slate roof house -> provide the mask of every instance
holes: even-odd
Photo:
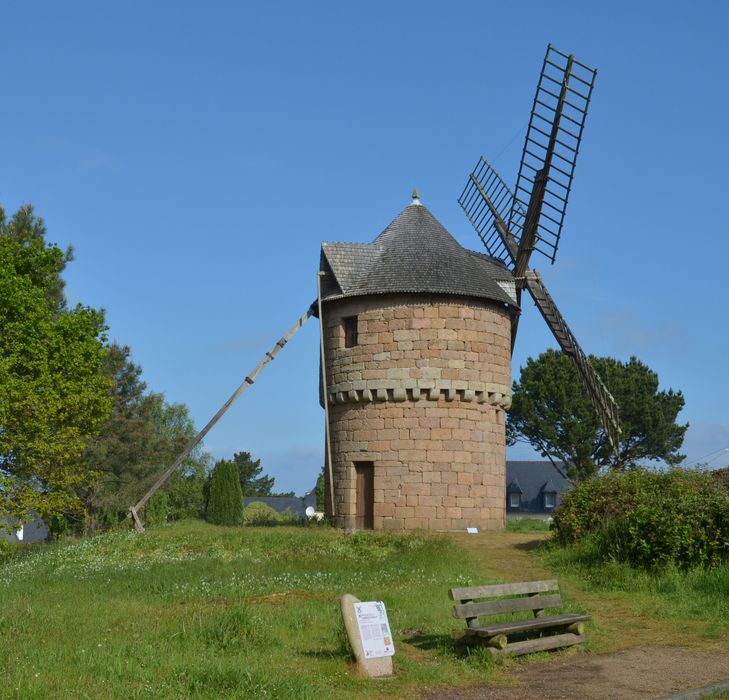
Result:
[[[557,462],[556,466],[548,461],[506,461],[506,507],[507,517],[530,516],[548,516],[561,502],[563,494],[569,489],[570,483],[566,477],[561,463]]]

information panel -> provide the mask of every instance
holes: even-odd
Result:
[[[376,658],[394,655],[395,649],[384,603],[380,601],[372,602],[356,602],[354,607],[365,658]]]

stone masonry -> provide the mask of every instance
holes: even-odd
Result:
[[[355,527],[356,495],[355,462],[374,462],[374,529],[401,529],[462,530],[468,527],[493,530],[503,527],[505,514],[505,411],[511,404],[510,352],[510,315],[506,305],[486,299],[439,294],[401,293],[324,300],[323,321],[337,525],[347,528]],[[357,317],[357,345],[345,347],[343,318]]]

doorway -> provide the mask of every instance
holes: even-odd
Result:
[[[356,478],[356,529],[373,529],[374,525],[374,462],[355,462]]]

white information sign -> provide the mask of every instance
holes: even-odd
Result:
[[[395,655],[395,649],[384,603],[380,601],[373,602],[358,602],[354,604],[355,613],[361,638],[365,658],[377,658]]]

